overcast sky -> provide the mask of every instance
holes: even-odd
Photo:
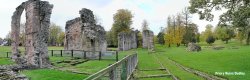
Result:
[[[133,18],[133,23],[131,27],[135,29],[140,29],[141,27],[142,22],[145,18],[149,23],[149,28],[153,31],[156,36],[160,30],[160,27],[166,27],[167,17],[169,15],[174,15],[177,13],[181,12],[185,7],[189,6],[189,0],[43,0],[45,1],[49,1],[51,5],[52,3],[54,6],[53,10],[51,17],[51,21],[61,26],[64,31],[66,21],[73,19],[80,16],[78,11],[82,8],[86,8],[90,9],[95,13],[93,14],[97,15],[100,20],[102,27],[103,25],[106,31],[107,31],[111,29],[113,21],[113,14],[115,14],[116,13],[118,9],[127,9],[131,11],[134,17]],[[1,0],[0,3],[0,37],[3,38],[11,31],[11,17],[16,7],[26,0]],[[223,12],[214,12],[215,16],[214,20],[213,22],[209,22],[204,20],[199,20],[199,18],[197,14],[192,15],[192,16],[191,20],[199,26],[199,32],[204,31],[205,27],[205,25],[210,24],[214,26],[216,25],[218,21],[218,16]],[[25,21],[24,13],[23,12],[22,19],[22,23],[26,22]]]

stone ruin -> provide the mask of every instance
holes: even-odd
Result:
[[[124,51],[127,50],[133,49],[138,47],[137,43],[138,39],[138,35],[139,31],[137,29],[136,31],[126,32],[122,32],[118,34],[118,50]]]
[[[53,5],[49,4],[50,3],[46,1],[34,0],[29,0],[25,2],[24,2],[15,9],[17,10],[13,13],[11,25],[12,48],[12,59],[18,64],[27,66],[38,67],[42,68],[50,66],[49,58],[48,53],[47,45],[49,32],[50,18],[52,11]],[[25,42],[24,47],[25,45],[25,51],[24,56],[21,56],[21,54],[18,49],[20,29],[20,20],[22,13],[25,9],[26,13],[25,34]]]
[[[16,65],[1,65],[0,68],[0,80],[29,80],[28,76],[27,78],[26,76],[27,75],[25,75],[18,73],[18,70],[16,69],[20,69],[20,66]]]
[[[144,30],[142,33],[142,38],[143,42],[142,40],[142,46],[143,48],[147,48],[148,50],[153,51],[154,49],[154,33],[152,31],[148,30]]]
[[[107,41],[106,43],[105,33],[106,33],[103,27],[99,25],[97,25],[92,11],[88,9],[84,8],[83,9],[79,11],[80,17],[78,17],[72,20],[70,20],[66,22],[65,33],[65,44],[64,46],[65,50],[76,50],[93,51],[99,51],[103,52],[106,51],[107,47]]]
[[[225,48],[224,46],[213,46],[212,49],[217,50],[221,50]]]
[[[198,51],[196,52],[201,51],[201,47],[198,45],[192,42],[190,43],[188,43],[188,47],[187,50],[190,51]]]

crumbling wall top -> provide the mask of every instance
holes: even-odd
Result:
[[[86,8],[82,8],[79,12],[81,18],[83,23],[86,23],[95,24],[95,21],[94,16],[92,11]]]

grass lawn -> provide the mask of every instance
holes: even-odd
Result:
[[[24,74],[31,78],[31,80],[81,80],[85,78],[90,75],[75,74],[68,71],[69,70],[73,70],[75,71],[88,73],[92,74],[106,67],[110,64],[114,63],[116,61],[114,60],[102,60],[100,61],[96,60],[90,61],[73,66],[68,63],[66,63],[54,64],[55,67],[60,67],[60,69],[65,69],[65,71],[57,70],[46,69],[30,70],[26,70],[22,72]],[[50,56],[50,59],[51,63],[55,63],[59,61],[67,60],[71,60],[73,58],[69,57],[54,57]],[[13,64],[15,64],[9,59],[11,58],[0,58],[0,65]],[[9,46],[0,46],[0,52],[2,52],[4,57],[5,57],[6,53],[4,52],[8,52],[11,51],[11,47]],[[63,47],[48,47],[49,50],[63,50]],[[119,56],[120,59],[126,55],[126,54],[121,53]],[[19,48],[21,49],[19,50],[24,51],[24,48],[22,47]],[[85,60],[83,59],[78,59],[81,60]]]
[[[234,75],[230,74],[224,75],[216,75],[231,80],[250,80],[250,64],[248,61],[250,57],[250,46],[241,45],[240,43],[235,40],[231,40],[228,44],[224,44],[224,42],[218,40],[212,45],[215,46],[224,46],[225,48],[221,50],[214,50],[207,44],[203,42],[198,44],[203,46],[201,46],[203,51],[197,52],[189,52],[187,51],[185,46],[175,47],[175,45],[170,48],[160,45],[156,44],[155,51],[154,53],[150,54],[149,55],[146,49],[137,48],[136,50],[138,53],[139,60],[138,69],[152,69],[161,68],[157,61],[154,57],[158,58],[165,68],[169,69],[170,72],[178,78],[182,80],[204,80],[203,78],[188,72],[180,68],[170,61],[173,60],[187,67],[201,71],[207,73],[211,75],[215,75],[215,72],[242,72],[246,74],[244,75]],[[164,72],[160,71],[137,71],[135,76],[144,76],[149,75],[164,74]],[[143,80],[165,80],[170,78],[168,78],[164,79],[160,78],[143,78]],[[131,53],[132,50],[128,51],[123,51],[126,53]],[[232,49],[231,47],[237,47],[236,49]]]
[[[174,75],[178,78],[182,80],[201,80],[202,78],[195,75],[191,73],[186,72],[179,68],[174,64],[170,62],[171,61],[165,59],[166,56],[162,56],[160,57],[155,54],[157,54],[161,51],[157,51],[154,53],[150,53],[150,55],[147,51],[147,49],[142,49],[140,48],[138,49],[137,50],[139,54],[138,53],[139,61],[138,68],[141,69],[152,69],[167,68],[170,72],[170,73]],[[141,76],[152,75],[168,74],[170,74],[165,71],[145,71],[141,72],[141,71],[135,75],[139,77]],[[167,80],[172,78],[170,77],[166,77],[162,78],[143,78],[143,80],[145,79],[146,80]],[[161,66],[157,60],[156,58],[158,58],[163,65],[163,67],[161,67]]]
[[[12,60],[9,59],[11,58],[7,58],[5,57],[7,56],[6,52],[11,52],[11,46],[0,46],[0,65],[1,65],[13,64]],[[63,49],[63,47],[48,47],[49,50],[59,50]],[[24,52],[24,47],[19,47],[20,51],[23,52]],[[9,57],[12,55],[10,54],[9,54]],[[53,58],[52,59],[53,61]]]
[[[0,58],[0,65],[4,65],[13,64],[14,63],[11,59],[7,58]]]
[[[173,44],[171,48],[156,44],[155,47],[155,52],[148,54],[147,49],[137,48],[139,49],[134,49],[127,51],[119,51],[119,59],[121,59],[125,56],[137,52],[139,60],[138,68],[139,70],[137,70],[135,76],[137,77],[141,77],[149,75],[169,74],[168,72],[159,70],[153,71],[140,71],[140,70],[151,69],[167,68],[171,74],[175,75],[178,78],[182,80],[204,80],[203,78],[196,75],[188,72],[175,65],[171,60],[173,60],[184,66],[207,73],[211,75],[215,75],[215,72],[225,73],[226,72],[241,72],[246,74],[244,75],[234,75],[230,74],[224,75],[217,75],[230,80],[250,80],[250,63],[248,62],[250,58],[250,46],[240,45],[236,40],[232,40],[227,44],[225,44],[221,41],[216,41],[212,46],[224,46],[223,50],[213,50],[210,45],[203,42],[199,43],[199,45],[202,45],[202,51],[198,52],[191,52],[187,51],[185,46],[176,47]],[[23,73],[29,76],[33,80],[39,79],[40,80],[55,80],[53,79],[74,80],[82,79],[88,76],[84,75],[80,75],[62,71],[43,69],[33,70],[24,71]],[[90,73],[92,74],[106,67],[110,64],[114,63],[115,61],[104,60],[102,61],[94,60],[90,61],[74,66],[67,64],[55,64],[56,67],[61,67],[66,69],[70,69],[82,72]],[[70,57],[50,57],[50,61],[53,63],[59,61],[66,60],[70,60]],[[171,77],[161,77],[159,78],[142,78],[139,80],[171,80]],[[11,60],[4,58],[0,58],[0,64],[12,64]],[[0,47],[0,51],[8,51],[10,47]],[[61,47],[49,47],[49,49],[55,49],[59,50],[64,48]],[[71,76],[66,76],[69,78],[59,78],[66,74]],[[232,47],[236,47],[236,49],[232,49]],[[50,77],[50,75],[54,75],[54,77]],[[158,63],[162,63],[162,67],[160,64]]]
[[[89,61],[85,63],[74,66],[76,67],[73,68],[83,72],[91,73],[92,74],[99,71],[100,70],[109,66],[109,64],[112,64],[116,61],[103,60],[105,61],[92,60],[94,61]]]
[[[87,77],[87,75],[77,74],[72,73],[68,72],[55,70],[49,69],[38,69],[36,70],[26,70],[22,72],[24,74],[32,80],[82,80]]]
[[[157,46],[157,50],[162,51],[163,51],[161,55],[159,52],[159,54],[163,59],[164,57],[163,56],[167,57],[187,67],[188,67],[202,71],[210,74],[215,75],[215,72],[242,72],[246,74],[244,75],[218,75],[231,80],[250,80],[250,63],[248,62],[250,57],[250,46],[243,46],[235,44],[238,42],[231,42],[228,44],[222,44],[222,42],[220,41],[215,41],[217,42],[213,45],[221,46],[225,46],[226,47],[222,50],[214,50],[210,48],[207,48],[203,47],[201,52],[189,52],[185,50],[187,48],[182,46],[178,48],[174,47],[168,48],[158,45]],[[238,49],[230,49],[231,46],[236,46],[240,48]]]

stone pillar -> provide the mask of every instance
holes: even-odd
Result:
[[[142,41],[143,46],[142,44],[143,48],[146,48],[150,50],[154,49],[154,40],[153,42],[154,38],[153,40],[154,36],[154,35],[152,31],[148,30],[144,30],[142,33],[143,43]]]
[[[46,1],[34,0],[30,0],[23,3],[19,6],[18,5],[17,9],[12,17],[12,34],[13,38],[12,49],[13,56],[11,57],[15,60],[21,60],[16,58],[21,57],[16,55],[20,55],[21,54],[17,52],[19,41],[17,40],[19,40],[18,36],[20,32],[20,19],[23,9],[27,10],[26,11],[26,15],[25,32],[25,56],[23,60],[26,60],[24,64],[28,66],[41,67],[39,68],[51,66],[50,65],[47,46],[48,40],[50,22],[50,18],[53,6]]]
[[[11,33],[12,41],[11,39],[12,43],[11,45],[12,47],[12,60],[15,61],[15,59],[19,56],[20,56],[18,48],[19,44],[19,40],[20,28],[20,20],[23,10],[24,12],[25,3],[23,3],[17,7],[15,12],[13,14],[11,24]]]
[[[40,57],[39,55],[40,60],[39,60],[40,62],[39,63],[40,65],[38,66],[43,67],[51,66],[50,65],[49,57],[48,53],[48,49],[47,46],[48,48],[47,42],[48,44],[49,35],[48,37],[49,33],[50,19],[52,13],[53,5],[49,4],[49,2],[45,1],[40,1],[40,5],[39,3],[40,7],[39,9],[40,19],[40,29],[39,27],[40,31],[39,29],[38,34],[39,35],[37,39],[39,39],[36,42],[36,46],[37,46],[35,50],[39,53]]]

